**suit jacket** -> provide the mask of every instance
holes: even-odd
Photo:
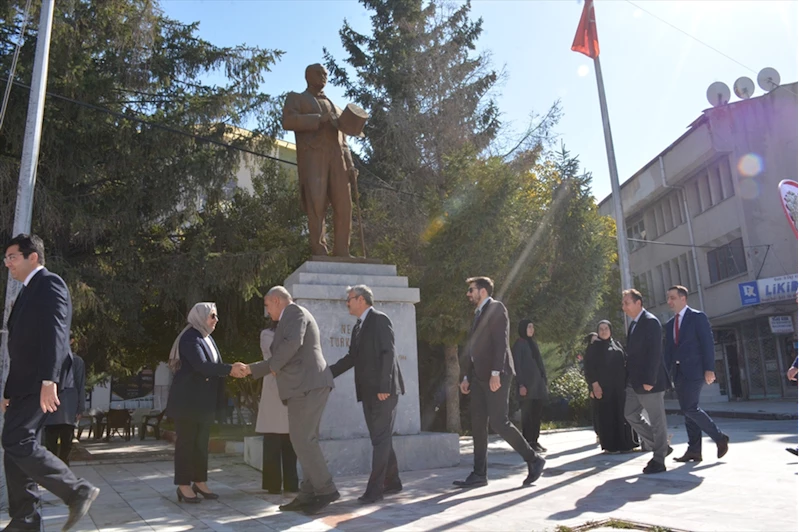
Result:
[[[332,375],[336,377],[354,367],[355,373],[356,398],[359,402],[366,398],[376,399],[376,394],[385,393],[393,395],[405,394],[404,382],[396,356],[392,322],[387,315],[373,308],[368,313],[361,326],[357,341],[353,330],[348,353],[331,367]]]
[[[675,374],[676,363],[679,363],[681,375],[690,380],[704,380],[704,371],[715,371],[714,341],[710,323],[705,313],[686,306],[685,313],[679,325],[679,345],[674,344],[674,316],[666,323],[665,360],[666,366],[673,377]]]
[[[180,368],[175,374],[169,393],[166,411],[167,416],[174,419],[182,419],[207,422],[211,422],[215,419],[224,419],[226,403],[225,398],[225,379],[230,373],[233,365],[221,362],[216,362],[209,347],[198,330],[190,328],[182,336],[179,343]],[[210,339],[219,354],[219,350],[211,337]]]
[[[260,378],[274,371],[277,373],[276,379],[281,400],[286,401],[291,398],[300,396],[311,390],[324,387],[333,388],[333,377],[324,358],[321,347],[319,330],[316,321],[308,310],[293,303],[286,307],[275,331],[275,337],[271,346],[272,357],[268,360],[259,361],[250,365],[253,378]]]
[[[475,377],[481,380],[489,380],[493,371],[498,371],[502,374],[515,375],[512,356],[509,344],[509,321],[507,309],[500,301],[490,299],[484,306],[476,322],[472,327],[466,343],[466,352],[465,375]]]
[[[85,365],[83,359],[79,356],[69,353],[71,364],[64,364],[64,368],[70,367],[64,373],[62,380],[62,388],[58,393],[60,404],[55,412],[50,414],[45,421],[45,425],[60,425],[64,424],[77,425],[77,415],[82,414],[85,410]]]
[[[10,369],[4,389],[5,398],[19,397],[40,393],[42,381],[48,380],[58,383],[58,390],[62,390],[63,366],[69,363],[69,333],[71,325],[72,309],[71,297],[64,281],[57,275],[43,268],[33,276],[28,285],[20,294],[14,304],[8,320],[8,345],[10,361]]]
[[[659,320],[652,314],[644,310],[632,333],[627,339],[627,367],[628,381],[636,393],[653,393],[665,391],[669,380],[665,367],[662,351],[662,330]],[[643,384],[653,385],[653,389],[647,392],[643,388]]]

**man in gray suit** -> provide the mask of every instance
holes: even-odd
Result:
[[[356,398],[362,405],[373,448],[372,469],[365,493],[357,500],[362,504],[372,504],[382,500],[384,494],[399,493],[402,489],[397,460],[392,439],[399,395],[404,393],[404,383],[395,351],[393,324],[387,315],[373,308],[373,292],[365,284],[348,288],[347,306],[350,314],[358,318],[353,329],[348,354],[330,367],[334,378],[354,367],[355,375]]]
[[[266,307],[270,317],[278,323],[271,349],[272,355],[270,359],[250,364],[249,368],[253,377],[260,378],[270,373],[275,375],[281,400],[287,403],[288,410],[290,439],[302,468],[303,476],[298,496],[288,504],[279,506],[280,511],[302,511],[307,514],[315,514],[340,497],[330,473],[318,442],[320,422],[331,390],[334,386],[332,374],[322,354],[319,330],[315,320],[308,310],[294,303],[288,291],[283,286],[275,286],[269,290],[265,298]]]

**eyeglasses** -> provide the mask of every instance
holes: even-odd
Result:
[[[3,262],[6,263],[6,264],[16,260],[18,257],[22,257],[25,256],[21,253],[13,253],[3,257]]]
[[[216,313],[212,313],[211,315],[210,313],[210,318],[213,319],[218,320],[218,315]]]
[[[361,296],[356,295],[356,296],[347,297],[346,302],[349,302],[351,300],[356,299]]]

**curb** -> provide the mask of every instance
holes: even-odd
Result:
[[[799,420],[799,414],[788,413],[758,412],[745,412],[723,411],[717,411],[704,409],[707,414],[712,417],[741,419],[760,420]],[[680,415],[682,412],[678,409],[666,409],[666,414]]]

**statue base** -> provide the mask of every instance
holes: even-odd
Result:
[[[392,321],[395,335],[395,349],[405,386],[405,394],[399,397],[394,428],[394,446],[402,469],[407,470],[456,466],[459,462],[458,435],[445,433],[421,433],[415,304],[420,300],[419,290],[408,286],[408,279],[397,275],[396,265],[384,265],[373,259],[317,257],[303,264],[285,280],[284,285],[297,303],[311,312],[319,327],[323,353],[328,364],[333,364],[348,353],[352,329],[357,318],[350,316],[346,305],[347,287],[363,283],[373,290],[375,308],[387,314]],[[371,444],[361,405],[356,399],[353,370],[336,378],[320,426],[320,438],[324,454],[334,475],[367,474],[371,468]],[[245,461],[252,466],[260,462],[261,440],[257,436],[245,449]]]
[[[309,261],[316,262],[346,263],[359,264],[383,264],[381,260],[362,257],[343,257],[320,255],[312,255]]]

